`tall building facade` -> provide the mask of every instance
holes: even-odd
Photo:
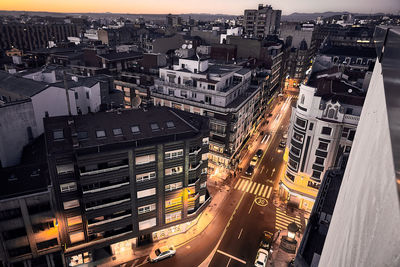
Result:
[[[250,86],[251,70],[235,65],[223,65],[211,64],[208,59],[194,58],[184,59],[180,58],[178,65],[160,69],[159,78],[155,80],[155,86],[151,94],[156,106],[166,106],[209,117],[210,121],[210,165],[212,169],[221,166],[228,167],[235,164],[237,153],[257,123],[261,98],[261,89],[257,86]]]
[[[244,11],[244,33],[250,37],[259,38],[263,38],[270,34],[278,33],[279,32],[281,17],[281,10],[275,10],[269,5],[264,6],[260,4],[257,9],[249,9]]]
[[[345,76],[335,68],[327,71],[313,73],[309,79],[307,85],[301,84],[299,98],[296,105],[292,110],[285,159],[287,163],[286,171],[280,182],[280,194],[287,200],[294,203],[303,209],[310,211],[314,202],[323,177],[327,169],[336,165],[341,155],[350,151],[360,116],[366,93],[349,80],[345,80],[350,76]]]
[[[325,242],[319,262],[319,266],[400,266],[400,228],[398,227],[400,219],[400,191],[399,140],[400,132],[398,126],[398,104],[400,100],[398,92],[399,85],[400,56],[399,45],[400,33],[399,28],[376,28],[374,39],[379,60],[376,63],[356,134],[353,147],[351,151]]]
[[[97,260],[98,250],[114,255],[133,253],[136,246],[186,231],[194,225],[210,199],[206,186],[207,174],[209,135],[208,120],[200,116],[163,107],[146,110],[127,110],[78,116],[51,117],[45,119],[45,132],[47,147],[49,172],[56,200],[58,228],[66,264],[72,266]]]

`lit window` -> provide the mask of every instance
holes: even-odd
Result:
[[[136,165],[140,165],[150,163],[155,161],[155,154],[150,154],[152,155],[137,156],[135,160],[136,164]]]
[[[60,191],[63,193],[75,191],[77,190],[77,186],[76,182],[69,182],[71,183],[61,184],[60,185]]]
[[[165,191],[171,191],[182,188],[182,182],[177,182],[179,183],[176,183],[165,185]]]
[[[183,149],[181,149],[177,150],[169,151],[165,152],[165,159],[171,159],[178,158],[183,156]]]
[[[71,243],[75,243],[77,242],[84,241],[84,235],[83,231],[79,231],[81,232],[77,232],[71,233],[69,234]]]
[[[155,178],[156,177],[156,173],[154,172],[148,172],[150,173],[145,173],[136,175],[136,181],[139,182],[147,181]]]
[[[156,226],[156,218],[152,218],[144,221],[140,221],[139,224],[139,230],[143,230]]]
[[[138,214],[142,214],[150,212],[156,209],[156,204],[154,203],[152,204],[139,207],[138,208]]]
[[[171,175],[178,174],[183,172],[183,167],[181,166],[178,166],[174,167],[165,169],[165,174],[166,176]]]
[[[64,210],[70,209],[81,206],[79,205],[79,201],[77,200],[73,200],[64,202],[63,203]]]
[[[97,130],[96,132],[96,136],[97,138],[101,138],[106,137],[106,134],[104,130]]]
[[[142,198],[154,195],[156,194],[156,188],[150,188],[150,189],[139,191],[137,193],[137,198]]]
[[[165,223],[168,223],[176,221],[181,219],[181,211],[178,211],[176,212],[165,214]]]

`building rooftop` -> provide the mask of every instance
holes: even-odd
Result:
[[[105,59],[109,61],[116,61],[126,59],[130,59],[141,58],[143,55],[143,53],[139,52],[112,52],[108,54],[97,55],[100,57]]]
[[[4,71],[0,71],[0,89],[7,90],[5,91],[13,92],[22,96],[29,97],[33,96],[39,93],[48,87],[49,85],[46,83],[20,77],[10,74]]]
[[[130,146],[134,147],[138,146],[155,144],[159,142],[169,142],[180,139],[197,135],[201,131],[208,131],[208,124],[205,118],[201,116],[165,107],[153,107],[145,111],[141,109],[116,111],[74,116],[49,117],[44,119],[47,145],[49,153],[60,152],[73,149],[78,150],[93,148],[97,151],[112,146],[119,146],[120,149]],[[62,138],[55,140],[53,131],[62,130]]]
[[[363,47],[359,46],[328,46],[323,48],[320,52],[321,54],[330,55],[342,56],[357,57],[364,57],[374,59],[376,58],[376,52],[374,48]]]

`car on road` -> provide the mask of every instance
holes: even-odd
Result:
[[[260,248],[257,253],[257,255],[255,261],[254,266],[259,267],[265,267],[267,266],[268,256],[268,251],[262,248]]]
[[[175,255],[176,253],[174,246],[164,246],[160,247],[151,252],[149,256],[149,261],[153,263],[157,262],[164,259],[169,258]]]
[[[252,166],[255,166],[257,164],[258,160],[258,156],[256,155],[254,155],[250,162],[251,167]]]
[[[286,146],[286,140],[284,140],[282,139],[279,144],[280,149],[281,148],[285,148]]]
[[[261,158],[263,154],[263,150],[262,149],[258,149],[256,153],[257,157],[260,158]]]
[[[252,175],[254,171],[254,166],[250,165],[246,170],[245,174],[248,175]]]
[[[272,235],[265,232],[262,236],[261,239],[259,246],[259,247],[268,250],[266,251],[270,251],[272,243],[273,237]]]

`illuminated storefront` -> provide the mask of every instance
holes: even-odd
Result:
[[[137,240],[137,238],[133,238],[128,240],[127,240],[116,243],[111,245],[111,251],[114,256],[120,255],[124,256],[133,255],[133,250],[136,246]]]
[[[192,227],[197,224],[198,221],[201,214],[194,219],[194,220],[184,223],[172,226],[168,228],[163,229],[158,231],[153,232],[152,235],[153,242],[156,241],[178,234],[183,233],[187,231]]]

